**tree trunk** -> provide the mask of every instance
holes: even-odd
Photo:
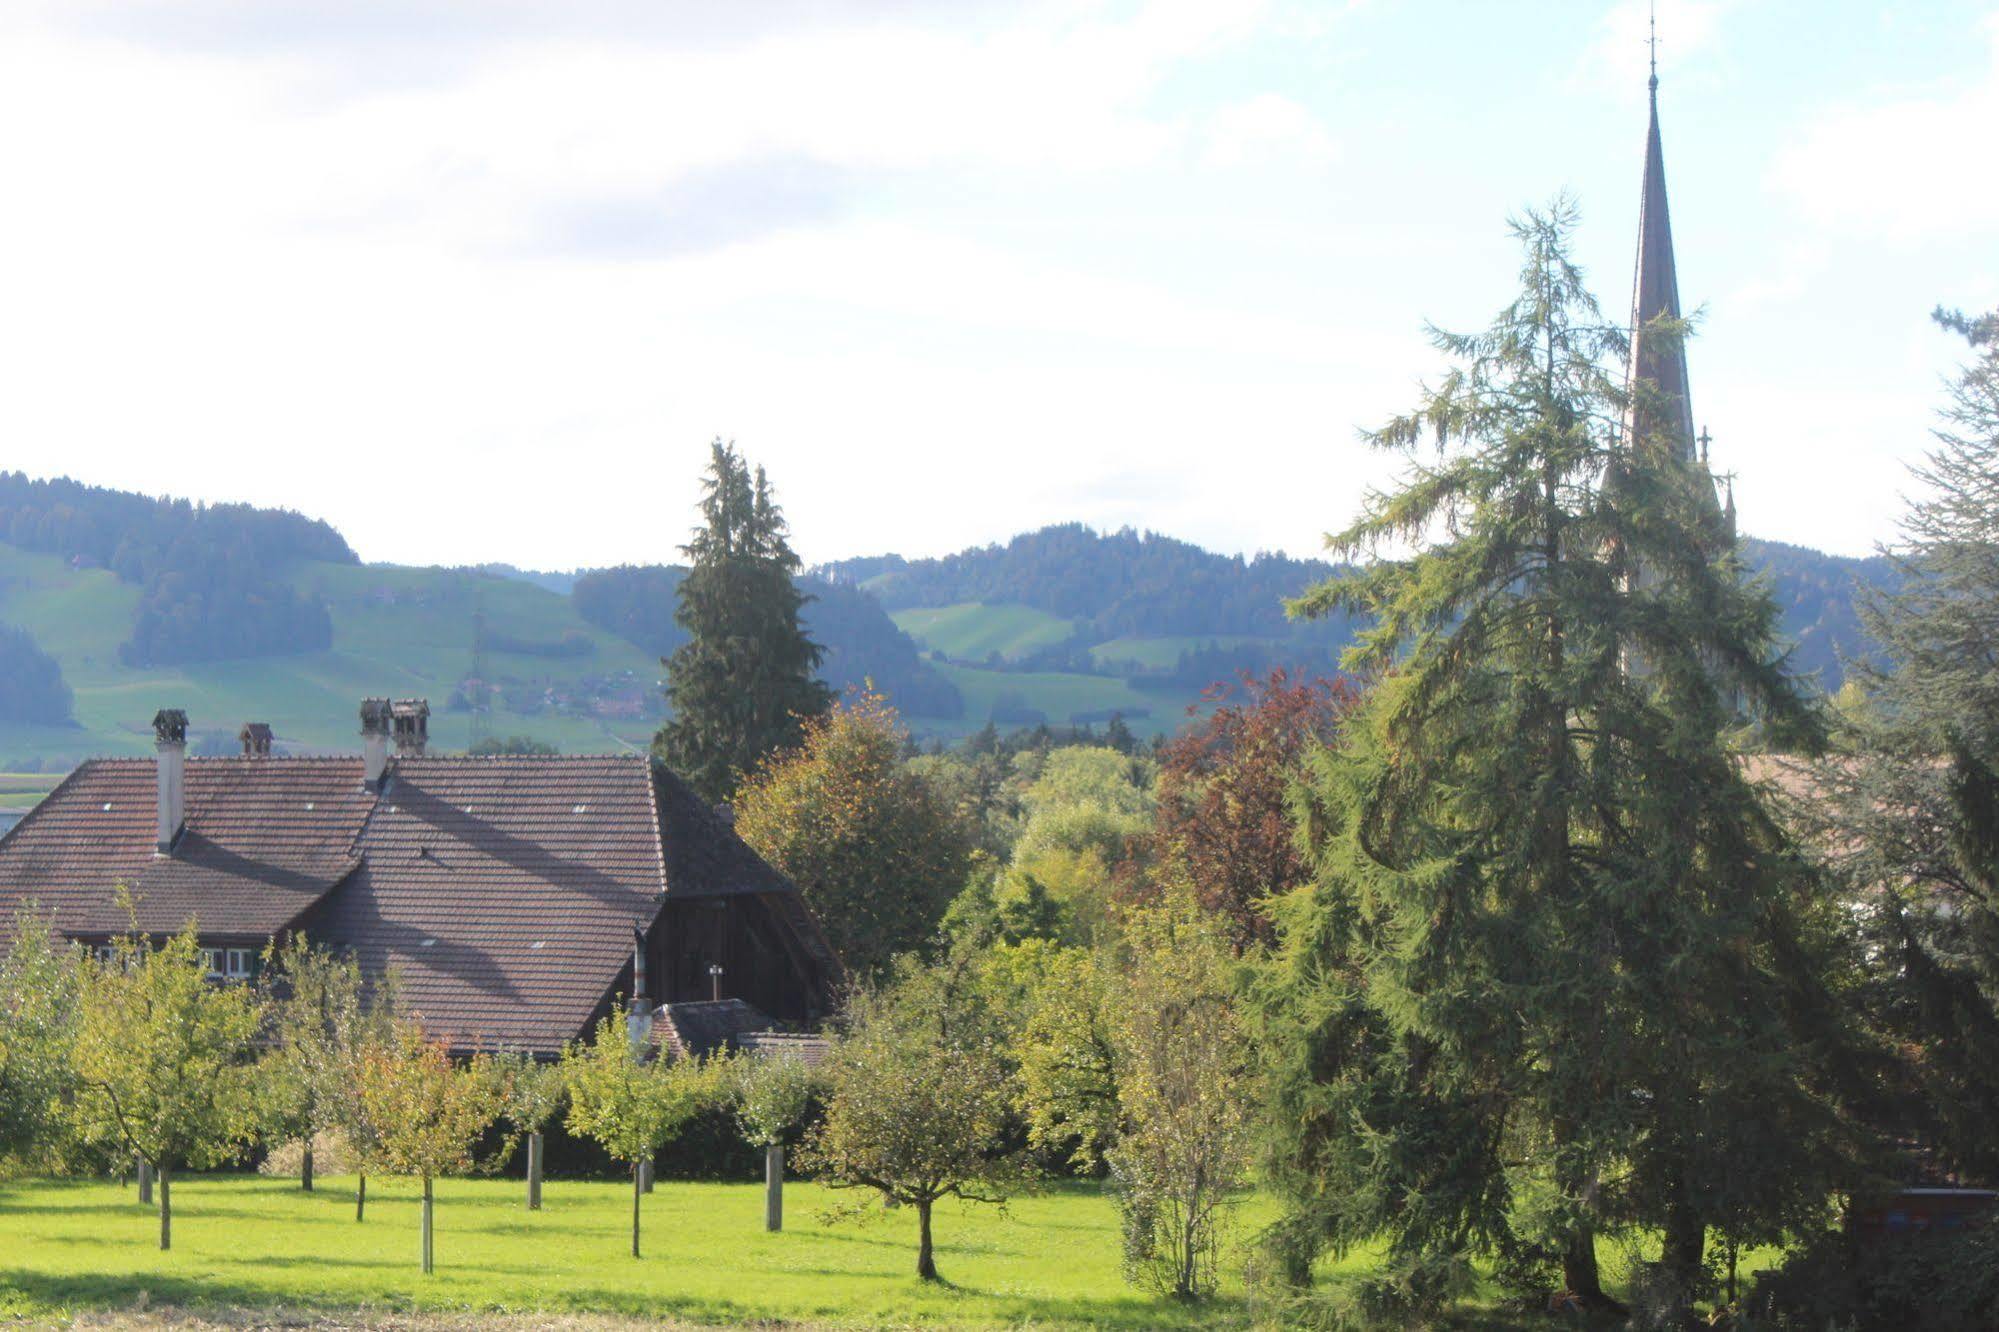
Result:
[[[421,1271],[427,1275],[434,1270],[433,1237],[433,1185],[430,1176],[424,1176],[422,1180],[421,1224]]]
[[[153,1170],[150,1162],[142,1158],[138,1161],[137,1172],[138,1202],[142,1205],[149,1206],[153,1204]]]
[[[1677,1203],[1667,1209],[1661,1259],[1661,1265],[1674,1284],[1678,1298],[1689,1310],[1702,1277],[1702,1262],[1705,1250],[1705,1226],[1692,1207]]]
[[[163,1251],[171,1250],[170,1172],[163,1163],[158,1170],[160,1228],[159,1248]]]
[[[1607,1309],[1614,1305],[1602,1288],[1599,1268],[1595,1252],[1593,1228],[1584,1226],[1572,1235],[1565,1244],[1562,1259],[1564,1285],[1587,1309]]]
[[[643,1191],[643,1161],[633,1163],[632,1237],[631,1242],[631,1254],[634,1259],[640,1258],[640,1207]]]
[[[783,1200],[783,1148],[781,1143],[771,1142],[766,1145],[765,1157],[766,1211],[766,1231],[777,1232],[782,1230]]]
[[[527,1206],[529,1210],[539,1210],[541,1206],[543,1167],[543,1138],[540,1130],[530,1133],[528,1141],[527,1190]]]
[[[932,1200],[925,1199],[917,1202],[919,1229],[919,1249],[917,1273],[921,1280],[934,1281],[939,1279],[934,1260],[932,1236]]]
[[[355,1218],[358,1223],[364,1219],[366,1191],[366,1179],[365,1170],[357,1171],[356,1204]]]
[[[311,1193],[314,1189],[314,1159],[312,1142],[309,1136],[304,1142],[301,1161],[301,1190]]]

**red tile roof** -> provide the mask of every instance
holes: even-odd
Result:
[[[84,939],[122,932],[129,921],[114,889],[129,887],[141,931],[167,934],[196,917],[205,938],[259,940],[289,928],[355,953],[370,976],[395,968],[406,1005],[459,1048],[505,1045],[550,1052],[585,1031],[631,960],[633,928],[651,929],[668,897],[748,893],[795,901],[794,887],[752,852],[685,784],[641,755],[618,756],[398,757],[382,793],[368,791],[357,758],[237,757],[187,760],[185,829],[170,856],[155,856],[155,765],[150,759],[85,762],[0,842],[0,931],[28,901],[54,914],[56,928]],[[823,936],[800,901],[786,919],[815,957],[824,951]]]

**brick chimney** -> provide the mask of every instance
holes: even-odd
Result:
[[[364,763],[364,786],[371,791],[380,791],[388,764],[388,751],[392,721],[390,700],[383,698],[368,698],[361,701],[360,716]]]
[[[420,757],[425,753],[427,742],[428,701],[424,699],[402,699],[391,705],[393,732],[398,757]]]
[[[180,709],[161,709],[154,717],[157,758],[156,768],[157,820],[156,853],[169,854],[185,820],[185,769],[188,720],[185,711]]]
[[[269,757],[272,748],[273,734],[271,726],[266,722],[252,721],[244,724],[239,733],[243,757]]]

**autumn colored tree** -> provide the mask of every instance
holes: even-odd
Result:
[[[1154,850],[1163,871],[1150,882],[1171,878],[1189,886],[1198,904],[1225,919],[1236,948],[1271,944],[1275,933],[1264,901],[1309,881],[1313,872],[1292,816],[1293,787],[1307,751],[1333,741],[1340,719],[1354,700],[1346,683],[1322,678],[1294,679],[1279,668],[1265,677],[1242,676],[1238,693],[1167,744],[1161,752]]]
[[[918,947],[932,937],[951,899],[964,883],[970,859],[968,830],[925,781],[908,770],[902,758],[902,729],[895,710],[878,694],[857,692],[805,726],[803,744],[768,759],[742,786],[735,801],[736,832],[799,886],[850,970],[862,975],[878,971],[897,953]]]
[[[434,1270],[433,1230],[435,1177],[469,1170],[476,1141],[495,1118],[498,1108],[492,1076],[480,1058],[463,1065],[453,1062],[443,1042],[430,1040],[415,1020],[398,1022],[391,1040],[369,1047],[358,1064],[357,1093],[375,1134],[371,1163],[383,1173],[415,1177],[421,1181],[421,1268],[427,1274]]]

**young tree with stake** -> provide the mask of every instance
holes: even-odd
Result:
[[[633,1183],[631,1255],[640,1258],[641,1201],[644,1190],[644,1163],[718,1094],[720,1065],[711,1061],[654,1059],[629,1030],[626,1014],[620,1009],[600,1022],[589,1043],[572,1043],[563,1056],[562,1068],[569,1099],[566,1121],[571,1131],[595,1140],[615,1159],[630,1164]]]
[[[490,1066],[496,1082],[500,1119],[507,1125],[511,1144],[524,1144],[526,1151],[526,1205],[529,1210],[541,1209],[543,1174],[543,1130],[562,1105],[566,1090],[564,1071],[559,1064],[539,1060],[523,1052],[503,1052],[492,1059]]]
[[[131,1154],[153,1171],[157,1180],[161,1250],[171,1248],[171,1171],[182,1166],[201,1168],[228,1160],[253,1137],[249,1056],[261,1016],[255,991],[243,986],[213,984],[192,922],[156,950],[145,938],[128,936],[112,943],[108,957],[84,962],[74,1057],[77,1123],[84,1140]]]
[[[268,1135],[278,1141],[299,1140],[302,1144],[300,1186],[306,1192],[314,1188],[314,1139],[320,1133],[339,1126],[342,1084],[352,1077],[348,1054],[363,1017],[363,982],[358,964],[351,956],[334,953],[299,936],[270,951],[263,977],[272,1046],[259,1065],[259,1100]]]
[[[741,1056],[733,1062],[733,1083],[737,1121],[745,1139],[765,1152],[766,1230],[776,1232],[782,1229],[784,1161],[784,1146],[795,1139],[802,1128],[820,1081],[815,1071],[802,1057],[786,1051]]]
[[[74,1090],[73,1048],[76,1035],[79,970],[75,951],[56,942],[46,922],[29,908],[21,912],[4,959],[0,959],[0,1156],[35,1159],[57,1147],[64,1127],[62,1107]]]
[[[358,1063],[357,1098],[375,1137],[372,1156],[383,1173],[416,1177],[421,1181],[421,1268],[426,1275],[434,1270],[433,1225],[435,1177],[469,1170],[475,1143],[497,1115],[492,1078],[480,1057],[463,1066],[454,1063],[444,1045],[427,1039],[419,1022],[399,1021],[389,1041],[367,1046]]]

